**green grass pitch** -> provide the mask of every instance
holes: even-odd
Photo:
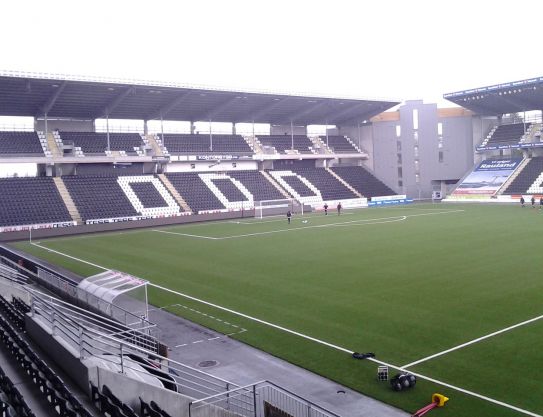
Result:
[[[543,314],[542,242],[543,211],[517,206],[462,204],[427,204],[353,211],[341,216],[317,214],[294,218],[290,226],[285,218],[247,219],[241,222],[229,221],[161,228],[168,233],[146,230],[45,240],[40,245],[110,268],[121,270],[183,293],[353,351],[376,353],[378,359],[400,367]],[[519,416],[525,413],[419,378],[416,388],[396,394],[386,383],[376,381],[377,363],[352,359],[348,353],[212,307],[157,290],[150,290],[150,302],[162,306],[179,302],[241,326],[248,331],[231,336],[381,400],[411,412],[429,403],[432,392],[440,392],[451,398],[446,407],[432,413],[443,416]],[[538,320],[413,366],[410,370],[428,377],[533,413],[543,415],[543,320]],[[101,272],[94,267],[44,250],[21,241],[14,246],[86,276]],[[186,317],[223,332],[228,332],[203,316],[189,313]]]

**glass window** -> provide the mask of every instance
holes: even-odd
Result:
[[[443,125],[440,121],[438,124],[438,135],[440,135],[440,137],[443,133]]]
[[[400,125],[396,125],[396,137],[400,137],[401,135],[401,127]]]
[[[440,151],[438,153],[438,159],[441,164],[443,161],[443,153],[444,152]]]
[[[413,109],[413,128],[414,130],[418,130],[419,124],[418,109]]]
[[[399,167],[397,168],[398,172],[398,176],[399,178],[403,178],[403,172],[402,167]]]

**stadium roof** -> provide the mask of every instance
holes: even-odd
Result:
[[[535,110],[543,110],[543,77],[535,78],[473,89],[446,94],[444,94],[444,98],[452,102],[481,115],[497,115]]]
[[[95,119],[103,118],[152,120],[161,118],[166,120],[263,123],[278,124],[290,124],[291,120],[298,125],[321,124],[356,124],[372,117],[398,104],[400,102],[363,99],[319,97],[304,95],[277,94],[269,92],[245,92],[183,86],[173,83],[158,83],[133,80],[93,79],[86,77],[75,77],[55,74],[27,73],[0,71],[0,115],[43,117],[46,112],[49,118]]]

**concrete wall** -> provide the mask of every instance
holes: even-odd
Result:
[[[47,124],[47,128],[49,132],[57,129],[63,131],[75,131],[90,132],[94,132],[94,120],[49,120],[48,118]],[[45,123],[43,119],[36,119],[35,124],[35,130],[40,131],[45,131]]]
[[[481,125],[481,120],[474,124],[472,116],[460,112],[456,115],[440,117],[436,104],[426,104],[419,100],[407,101],[399,110],[399,120],[373,121],[373,150],[372,154],[373,170],[377,177],[399,193],[414,198],[430,198],[437,181],[461,179],[474,164],[474,127],[479,123],[480,129],[487,129],[487,124]],[[418,129],[414,129],[413,110],[418,110]],[[438,132],[438,123],[442,123],[442,139],[441,148]],[[402,179],[403,187],[399,185],[399,167],[402,171]],[[397,126],[401,129],[399,138],[396,132]],[[418,183],[416,177],[417,171],[420,179]],[[439,157],[442,152],[442,163]],[[418,134],[418,141],[414,136]],[[416,166],[418,160],[418,171]]]
[[[254,217],[254,210],[244,210],[243,212],[239,211],[235,211],[223,213],[203,214],[174,217],[141,220],[112,223],[85,225],[45,229],[36,229],[32,231],[32,238],[36,239],[60,236],[66,236],[89,233],[107,232],[140,228],[165,226],[169,225],[218,220]],[[0,242],[5,242],[29,239],[29,231],[19,231],[17,232],[6,232],[0,233]]]
[[[398,187],[397,158],[397,149],[396,126],[399,123],[395,121],[385,121],[383,122],[377,122],[373,123],[373,150],[368,161],[364,165],[368,167],[373,167],[373,171],[378,178],[398,193],[402,193],[402,187]]]
[[[223,161],[215,166],[216,162],[208,161],[194,161],[192,162],[187,162],[179,163],[173,162],[165,166],[167,172],[196,172],[200,171],[205,172],[229,171],[240,170],[254,170],[258,169],[258,165],[257,161]],[[190,167],[194,163],[194,168]],[[233,164],[237,165],[234,168]]]

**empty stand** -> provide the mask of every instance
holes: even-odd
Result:
[[[193,212],[212,211],[225,209],[225,207],[211,190],[200,177],[198,173],[166,173],[165,175],[181,196],[182,196]]]
[[[134,217],[139,215],[118,183],[116,176],[106,177],[84,176],[65,176],[63,180],[73,200],[76,205],[83,220],[130,217]]]
[[[285,154],[294,151],[296,151],[301,154],[312,154],[313,144],[307,136],[301,135],[294,135],[294,138],[290,135],[270,135],[268,136],[258,136],[257,138],[261,146],[269,146],[274,148],[279,153]]]
[[[284,199],[285,197],[264,175],[262,172],[254,170],[249,170],[247,171],[234,171],[226,172],[229,176],[238,180],[244,185],[253,196],[254,201]]]
[[[72,219],[51,177],[33,177],[31,178],[14,178],[0,179],[0,227],[45,224],[54,223],[71,222]]]
[[[80,148],[81,152],[86,155],[99,154],[105,154],[108,148],[107,133],[85,132],[59,132],[60,139],[63,144],[73,143],[74,148]],[[137,155],[141,154],[140,149],[144,144],[143,140],[140,134],[136,133],[109,133],[110,151],[122,152],[128,155]]]
[[[298,168],[293,170],[294,172],[310,181],[320,192],[323,200],[327,201],[334,200],[342,200],[358,198],[360,197],[355,194],[329,172],[323,168]]]
[[[157,178],[150,175],[145,176],[98,176],[67,176],[63,178],[65,184],[84,221],[90,220],[124,218],[170,216],[179,214],[182,210],[162,184]]]
[[[534,157],[528,162],[524,168],[511,183],[503,193],[504,194],[543,194],[543,157]]]
[[[44,146],[41,142],[37,132],[6,131],[0,131],[0,156],[45,156],[44,151]]]
[[[489,139],[486,145],[496,145],[508,143],[518,143],[524,134],[528,131],[531,124],[529,123],[515,123],[513,124],[507,124],[498,126],[497,128]]]
[[[361,166],[337,166],[330,169],[361,194],[365,197],[370,198],[376,196],[380,196],[395,195],[396,193],[386,185]]]
[[[189,153],[196,154],[216,153],[231,154],[253,154],[252,150],[242,136],[238,135],[212,135],[211,139],[209,135],[201,134],[164,134],[163,145],[170,154],[185,154]],[[161,134],[160,139],[163,139]]]
[[[320,138],[323,143],[327,144],[328,148],[334,153],[360,153],[360,150],[348,139],[344,136],[328,136],[328,141],[325,135],[320,137]]]

